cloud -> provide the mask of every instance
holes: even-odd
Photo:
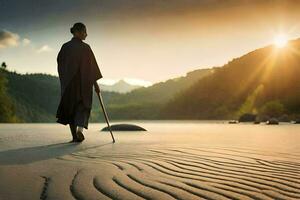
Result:
[[[31,42],[28,38],[24,38],[22,41],[23,46],[26,46],[30,44]]]
[[[4,30],[0,30],[0,49],[2,48],[6,48],[16,46],[20,45],[19,44],[19,38],[20,38],[18,34],[10,32],[11,31]]]
[[[48,46],[48,45],[44,45],[38,49],[37,52],[39,53],[52,51],[53,49]]]

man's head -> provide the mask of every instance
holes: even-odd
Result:
[[[77,24],[76,22],[70,30],[70,31],[73,35],[73,36],[78,38],[82,40],[86,40],[85,39],[87,36],[86,27],[83,23],[78,22]]]

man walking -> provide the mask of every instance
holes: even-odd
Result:
[[[83,128],[88,129],[88,122],[90,115],[92,105],[93,85],[95,89],[95,92],[99,93],[100,91],[99,87],[96,81],[102,77],[102,75],[97,64],[95,57],[92,50],[88,44],[82,41],[87,37],[86,26],[82,23],[75,23],[70,31],[73,35],[71,40],[63,44],[57,56],[58,71],[61,88],[61,99],[56,114],[57,122],[65,125],[69,124],[73,139],[71,142],[80,142],[84,141]]]

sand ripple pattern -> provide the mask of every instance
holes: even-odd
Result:
[[[80,161],[93,163],[99,168],[95,170],[83,169],[79,170],[74,176],[70,189],[73,199],[113,199],[122,200],[126,199],[130,200],[139,199],[180,199],[184,200],[207,199],[211,200],[248,199],[262,200],[263,199],[300,199],[300,168],[299,155],[286,153],[257,151],[255,150],[239,148],[205,147],[180,147],[176,146],[161,148],[161,146],[157,148],[153,147],[134,152],[126,152],[126,150],[118,152],[114,151],[102,151],[96,148],[71,154],[57,159],[61,159],[76,162]],[[47,194],[43,194],[44,200]]]

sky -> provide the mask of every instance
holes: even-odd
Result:
[[[251,51],[273,43],[274,38],[280,34],[284,34],[289,39],[295,39],[300,37],[300,1],[290,0],[139,0],[53,0],[49,1],[33,0],[0,0],[0,62],[5,61],[9,70],[14,70],[20,73],[45,73],[58,76],[56,58],[61,46],[72,38],[70,27],[77,22],[83,22],[87,27],[88,37],[83,41],[90,45],[94,53],[103,76],[102,83],[112,83],[120,79],[125,79],[132,83],[146,85],[185,75],[189,71],[223,65],[234,58],[239,57]]]

